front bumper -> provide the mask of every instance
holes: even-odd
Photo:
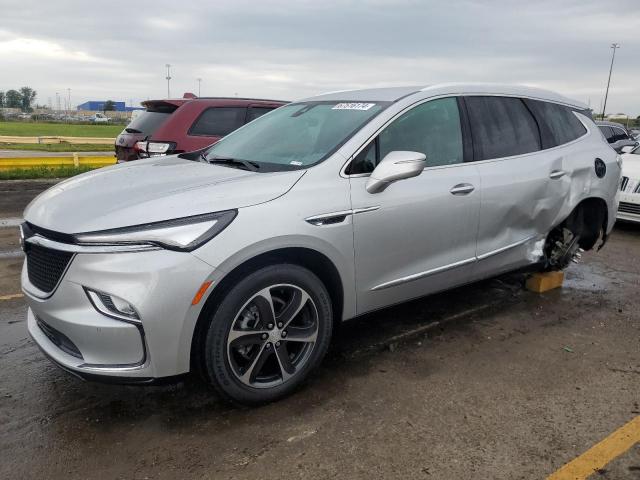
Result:
[[[640,193],[629,193],[621,192],[619,197],[620,201],[616,215],[616,219],[625,221],[636,222],[640,222]]]
[[[170,377],[189,372],[191,339],[203,302],[194,306],[191,301],[203,282],[213,279],[213,268],[189,253],[157,250],[144,252],[126,253],[76,254],[55,291],[45,299],[29,281],[26,262],[22,274],[22,285],[29,307],[27,316],[29,333],[46,355],[62,368],[83,378],[102,377],[129,382],[148,382],[161,377]],[[141,321],[137,324],[113,318],[98,311],[88,298],[85,288],[101,291],[124,299],[136,308]]]

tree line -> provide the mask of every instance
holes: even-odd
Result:
[[[0,108],[18,108],[25,112],[30,112],[33,110],[32,105],[37,97],[37,92],[31,88],[25,86],[18,90],[12,89],[5,92],[0,91]]]

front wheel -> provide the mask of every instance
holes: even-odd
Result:
[[[297,265],[281,264],[262,268],[238,282],[225,296],[212,316],[204,344],[207,376],[214,388],[226,399],[239,404],[254,405],[270,402],[286,396],[298,387],[321,362],[329,346],[332,330],[332,309],[329,295],[323,283],[310,271]]]

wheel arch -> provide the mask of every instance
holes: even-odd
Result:
[[[326,255],[314,249],[307,247],[282,247],[257,254],[236,266],[217,281],[215,287],[208,296],[196,322],[191,340],[190,361],[192,370],[201,368],[201,359],[202,343],[205,337],[203,333],[207,326],[207,320],[212,317],[219,302],[230,289],[244,276],[265,266],[280,263],[294,264],[306,268],[318,276],[325,286],[331,298],[333,314],[334,327],[338,326],[343,318],[345,295],[344,283],[339,271],[333,261]]]
[[[603,236],[603,244],[607,237],[607,227],[609,219],[609,210],[606,200],[600,197],[591,196],[584,199],[579,202],[566,219],[562,222],[562,226],[566,226],[570,230],[575,233],[580,235],[580,247],[586,250],[592,249],[596,244],[602,232]]]

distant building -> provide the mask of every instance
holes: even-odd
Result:
[[[84,103],[77,106],[77,111],[103,111],[104,105],[108,100],[104,100],[102,101],[88,101]],[[119,101],[113,101],[115,111],[124,112],[142,109],[142,107],[136,107],[126,106],[125,102]]]

